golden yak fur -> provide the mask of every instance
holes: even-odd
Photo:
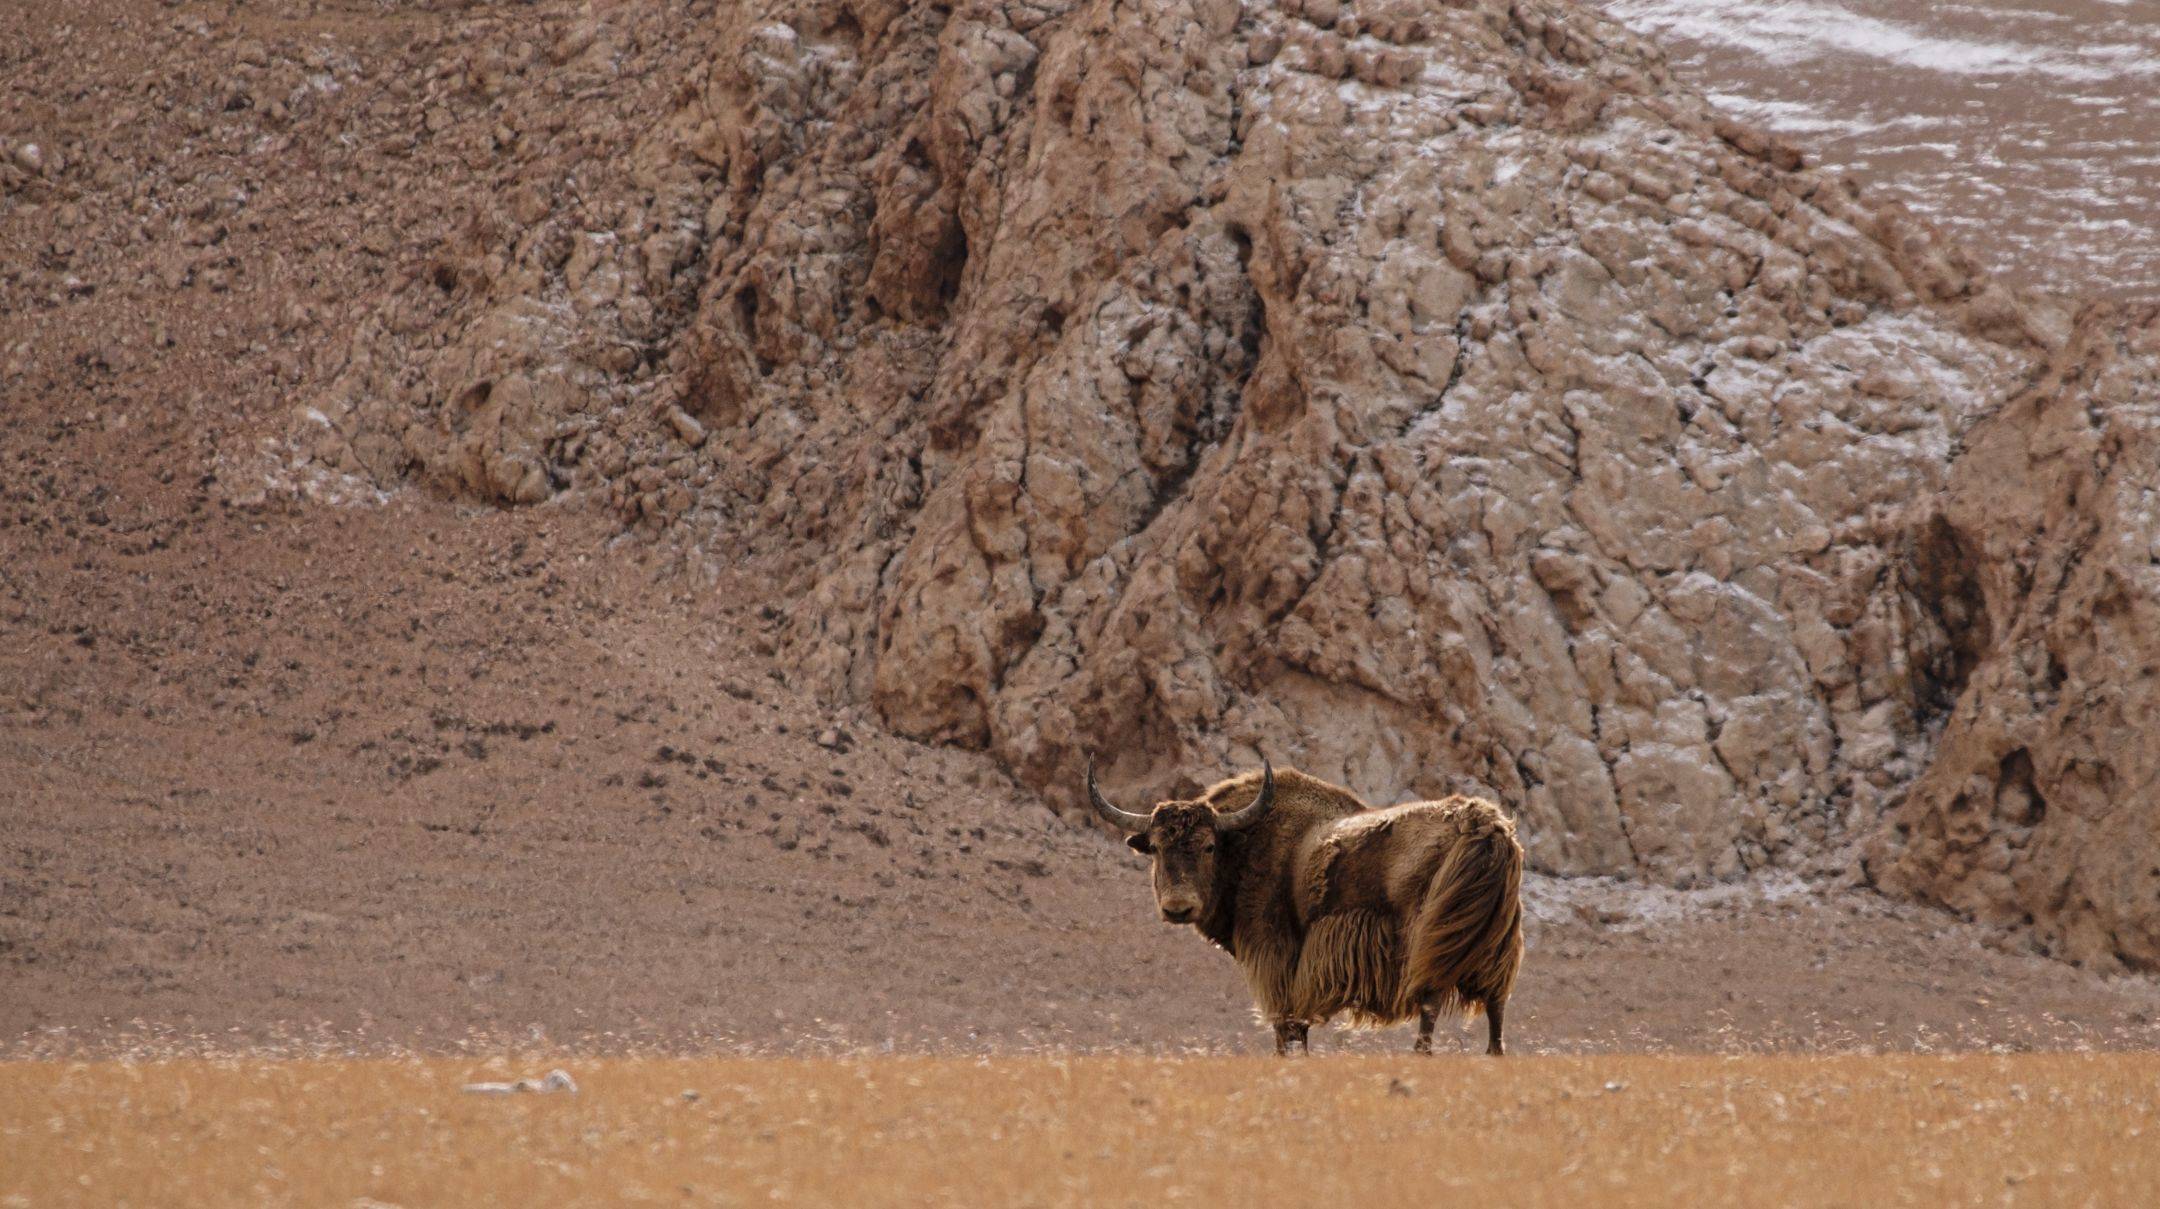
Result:
[[[1306,1029],[1340,1014],[1368,1027],[1420,1020],[1419,1050],[1428,1049],[1435,1017],[1486,1012],[1492,1053],[1501,1053],[1501,1019],[1522,955],[1520,886],[1524,859],[1511,820],[1492,802],[1461,796],[1373,809],[1346,789],[1290,769],[1275,773],[1274,803],[1256,823],[1214,837],[1211,885],[1200,888],[1196,928],[1232,955],[1248,980],[1259,1012],[1276,1025],[1278,1049],[1305,1042]],[[1163,892],[1165,851],[1193,845],[1200,824],[1241,809],[1259,796],[1263,774],[1253,772],[1215,784],[1196,801],[1159,804],[1134,847],[1157,853],[1158,895]]]

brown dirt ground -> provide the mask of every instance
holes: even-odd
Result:
[[[0,1198],[11,1204],[844,1204],[1488,1204],[1555,1205],[2152,1204],[2160,1194],[2160,1149],[2141,1138],[2160,1114],[2160,1063],[2152,1056],[1967,1056],[1921,1058],[1357,1058],[1337,1060],[1079,1058],[599,1061],[577,1066],[577,1093],[499,1097],[460,1094],[458,1084],[507,1073],[465,1061],[0,1065]]]
[[[979,757],[907,743],[802,697],[766,635],[787,604],[749,574],[698,580],[650,543],[575,507],[486,511],[413,490],[360,506],[303,505],[263,485],[246,454],[287,415],[311,347],[336,340],[339,318],[428,254],[425,172],[365,157],[272,179],[188,115],[222,108],[219,65],[158,59],[186,48],[135,36],[179,22],[284,22],[225,4],[12,4],[0,13],[0,113],[9,139],[91,137],[116,101],[67,81],[140,81],[184,102],[101,133],[169,191],[137,226],[120,203],[128,172],[80,197],[37,183],[0,207],[0,691],[0,1053],[344,1049],[448,1051],[515,1038],[589,1049],[1251,1049],[1261,1044],[1228,961],[1156,921],[1138,860],[1101,835],[1066,823]],[[1680,896],[1541,881],[1511,1033],[1519,1050],[2149,1046],[2160,1040],[2160,982],[2102,978],[2025,954],[1951,918],[1863,895],[1726,891]],[[336,32],[393,83],[431,14],[357,3],[316,6],[301,33]],[[367,213],[400,239],[368,257],[334,252]],[[1407,1046],[1400,1034],[1320,1039],[1321,1046]],[[243,212],[221,208],[234,183],[257,186]]]

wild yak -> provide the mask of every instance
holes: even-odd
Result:
[[[1383,1026],[1418,1018],[1417,1052],[1429,1054],[1435,1021],[1442,1013],[1487,1015],[1490,1054],[1503,1055],[1503,1014],[1522,955],[1520,887],[1523,860],[1512,822],[1494,803],[1464,796],[1372,809],[1348,790],[1288,768],[1278,776],[1263,757],[1263,770],[1219,782],[1196,799],[1162,801],[1147,814],[1123,810],[1101,796],[1090,761],[1087,783],[1091,808],[1127,834],[1130,848],[1153,857],[1153,887],[1163,920],[1192,926],[1235,959],[1253,992],[1258,1012],[1273,1024],[1278,1055],[1295,1042],[1309,1052],[1309,1027],[1342,1013],[1358,1025]]]

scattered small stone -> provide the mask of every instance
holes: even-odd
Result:
[[[465,1084],[462,1089],[465,1093],[495,1095],[562,1092],[574,1095],[578,1089],[576,1083],[568,1073],[560,1069],[553,1069],[540,1079],[521,1079],[514,1082],[485,1082]]]
[[[670,406],[667,411],[667,419],[679,437],[692,448],[699,448],[705,443],[707,436],[704,426],[696,419],[678,407]]]

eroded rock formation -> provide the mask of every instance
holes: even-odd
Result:
[[[2160,816],[2149,795],[2160,774],[2154,719],[2160,716],[2160,314],[2133,319],[2097,309],[2037,385],[1973,427],[1936,509],[1915,531],[1929,546],[1912,565],[1926,569],[1914,594],[1952,613],[1966,640],[1944,670],[1957,698],[1931,762],[1875,847],[1885,885],[1948,903],[1984,921],[2031,926],[2041,944],[2081,960],[2160,968]]]
[[[1474,785],[1517,808],[1534,863],[1552,872],[1641,874],[1680,886],[1773,865],[1895,884],[1994,917],[2032,915],[2076,957],[2160,960],[2160,908],[2138,866],[2156,853],[2138,759],[2093,753],[2135,738],[2135,713],[2063,714],[2068,688],[2134,706],[2120,636],[2082,616],[2105,605],[2135,631],[2153,588],[2121,578],[2158,529],[2133,498],[2155,463],[2135,422],[2102,420],[2116,395],[2151,406],[2152,338],[2072,326],[2063,308],[1991,285],[1954,246],[1675,84],[1653,49],[1577,4],[1486,0],[970,0],[745,0],[704,14],[709,69],[680,81],[671,111],[586,132],[622,146],[603,168],[505,190],[429,282],[424,324],[393,298],[298,427],[313,463],[384,480],[413,475],[501,503],[579,494],[778,583],[786,648],[818,686],[916,737],[988,748],[1036,786],[1068,783],[1088,749],[1106,754],[1105,783],[1135,797],[1269,753],[1384,800]],[[598,75],[673,19],[624,6],[560,30],[545,61]],[[2034,560],[2053,559],[2078,591],[2035,597]],[[1907,830],[1864,869],[1858,855],[1892,813]],[[2109,471],[2047,461],[2070,448],[2116,459]],[[2140,855],[2100,863],[2077,854],[2103,841]],[[575,118],[535,146],[583,138]]]

